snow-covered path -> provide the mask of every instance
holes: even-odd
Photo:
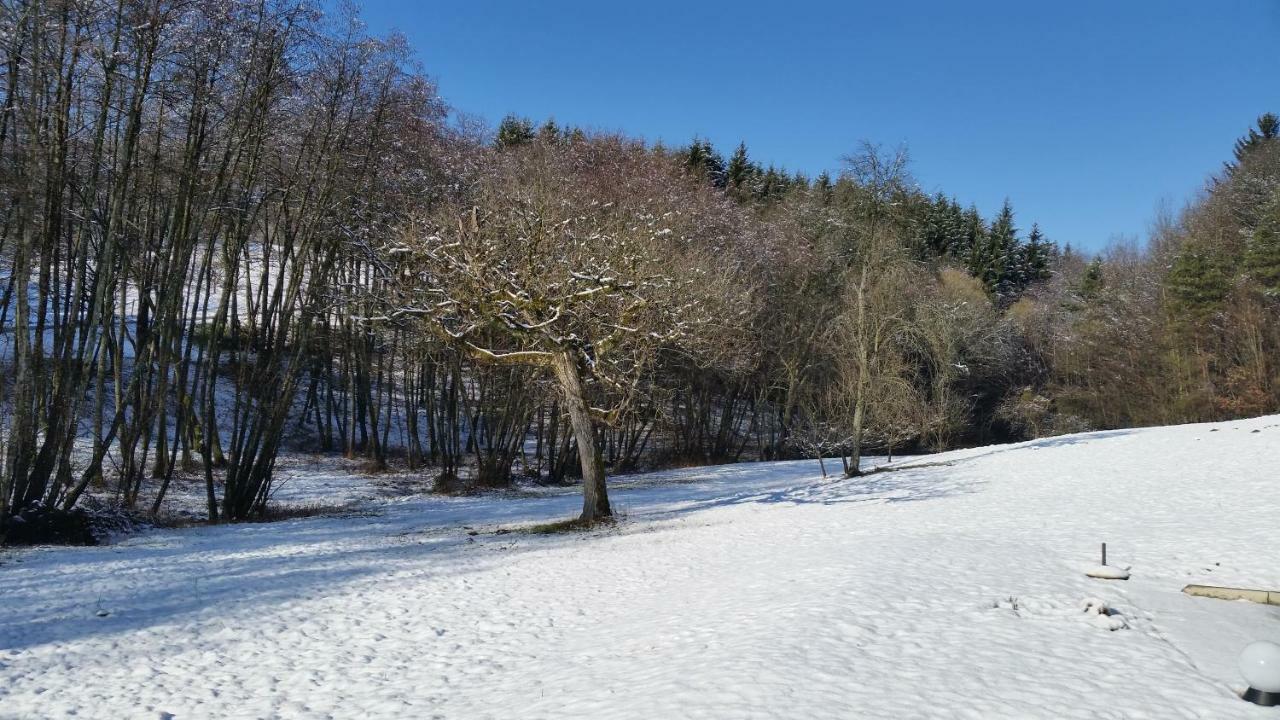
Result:
[[[534,498],[414,499],[373,506],[378,515],[155,532],[110,547],[21,551],[0,558],[0,717],[600,718],[917,718],[1276,718],[1278,713],[1238,701],[1234,656],[1249,640],[1280,640],[1280,608],[1191,598],[1178,592],[1188,582],[1280,588],[1280,417],[1228,423],[1090,434],[899,461],[918,466],[847,481],[821,481],[815,462],[740,465],[653,475],[615,486],[614,498],[628,518],[617,530],[549,536],[494,530],[573,514],[581,501],[569,492]],[[1100,541],[1108,542],[1112,563],[1133,565],[1133,580],[1122,583],[1086,579]],[[1104,618],[1083,611],[1096,598],[1119,614]]]

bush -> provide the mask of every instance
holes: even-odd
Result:
[[[92,515],[83,509],[77,507],[69,511],[44,506],[38,503],[30,506],[9,518],[6,524],[4,538],[6,544],[13,545],[97,545],[99,541],[94,532]]]
[[[433,486],[433,492],[437,494],[452,495],[459,495],[466,494],[469,489],[466,482],[455,473],[451,472],[443,472],[435,478]]]

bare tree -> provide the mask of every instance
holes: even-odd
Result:
[[[787,441],[804,454],[817,456],[823,477],[828,477],[825,461],[826,457],[838,452],[842,454],[852,441],[847,426],[839,421],[842,416],[843,404],[833,395],[828,393],[809,397],[805,402],[801,403],[797,421]]]
[[[724,201],[688,183],[671,164],[640,145],[609,137],[577,140],[540,140],[494,152],[460,198],[409,226],[395,245],[381,249],[380,260],[396,284],[391,304],[377,320],[417,318],[479,362],[536,366],[552,373],[575,435],[584,483],[583,523],[590,523],[611,516],[597,426],[616,424],[633,402],[658,352],[678,348],[696,352],[701,333],[719,324],[712,305],[723,282],[710,261],[733,237],[733,217]]]
[[[829,341],[833,349],[834,376],[829,391],[835,395],[831,413],[834,421],[845,427],[848,438],[844,462],[846,477],[861,475],[861,460],[866,430],[874,401],[892,396],[892,387],[904,382],[900,352],[910,331],[910,309],[905,301],[909,278],[906,266],[897,255],[897,246],[884,243],[875,248],[866,248],[857,265],[851,271],[844,297],[844,309],[831,326]]]
[[[965,390],[983,356],[994,343],[993,332],[997,316],[991,301],[978,280],[958,270],[944,268],[937,283],[919,300],[913,331],[915,345],[923,361],[923,392],[926,402],[922,428],[927,446],[938,451],[949,446],[956,432],[968,421],[973,400]]]
[[[864,143],[860,152],[845,158],[845,178],[853,182],[858,197],[842,218],[847,230],[837,238],[849,263],[843,274],[844,284],[841,312],[830,327],[830,342],[833,349],[834,379],[832,391],[838,400],[833,416],[847,429],[849,440],[844,460],[846,477],[860,475],[865,431],[873,399],[889,395],[886,385],[901,382],[898,349],[905,345],[910,326],[909,298],[912,277],[899,230],[901,199],[910,191],[905,148],[887,155],[876,146]]]

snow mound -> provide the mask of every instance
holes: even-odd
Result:
[[[1111,565],[1094,565],[1085,570],[1085,574],[1089,577],[1097,579],[1120,580],[1127,580],[1130,576],[1128,569]]]
[[[1095,598],[1088,598],[1083,603],[1083,610],[1086,617],[1091,624],[1106,630],[1113,631],[1128,628],[1127,623],[1119,612],[1109,607],[1105,601]]]

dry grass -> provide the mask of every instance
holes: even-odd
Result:
[[[581,518],[575,518],[533,525],[519,529],[528,534],[537,535],[547,535],[585,531],[606,527],[615,527],[616,519],[612,517],[594,521],[585,521]]]
[[[317,517],[366,517],[376,515],[372,510],[360,510],[358,503],[335,503],[314,502],[301,504],[277,506],[269,505],[260,516],[253,518],[250,522],[270,522]]]

